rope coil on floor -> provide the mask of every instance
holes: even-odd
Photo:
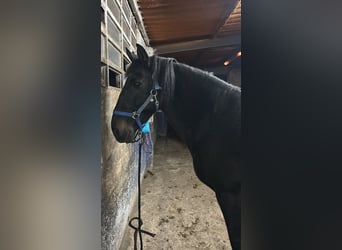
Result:
[[[138,250],[137,244],[138,236],[139,234],[140,244],[140,250],[143,250],[143,246],[142,233],[146,234],[154,238],[155,234],[141,229],[143,222],[141,218],[141,183],[140,179],[141,171],[141,155],[143,140],[141,136],[139,143],[139,150],[138,169],[138,216],[136,217],[131,218],[129,222],[129,226],[135,230],[134,233],[134,250]],[[137,221],[138,225],[137,226],[133,225],[133,221]]]

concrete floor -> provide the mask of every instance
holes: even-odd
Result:
[[[148,170],[142,183],[142,218],[144,223],[142,228],[157,235],[153,238],[143,233],[144,249],[149,250],[163,250],[172,249],[177,250],[200,249],[222,249],[226,250],[231,249],[222,213],[217,203],[214,192],[199,181],[194,172],[191,157],[185,145],[174,138],[158,138],[155,148],[154,165],[152,170]],[[120,250],[133,249],[133,236],[134,230],[128,226]],[[136,205],[130,217],[138,215]]]

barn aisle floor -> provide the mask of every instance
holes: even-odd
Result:
[[[222,249],[226,250],[231,249],[222,214],[216,200],[214,192],[199,181],[193,170],[191,157],[185,145],[174,138],[158,138],[155,148],[154,164],[153,169],[148,170],[144,177],[142,184],[142,217],[144,224],[141,228],[157,234],[154,238],[143,234],[144,245],[144,249],[149,250],[165,250],[172,249],[177,250],[200,249]],[[133,236],[134,230],[128,227],[127,228],[121,248],[123,250],[133,249]],[[135,205],[131,217],[136,216],[137,210]]]

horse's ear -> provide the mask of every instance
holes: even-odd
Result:
[[[126,53],[131,61],[133,62],[136,58],[137,57],[133,54],[132,53],[127,47],[126,49]]]
[[[137,46],[137,51],[138,57],[142,62],[147,63],[148,61],[148,55],[144,48],[140,44],[136,44]]]

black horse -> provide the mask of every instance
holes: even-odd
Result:
[[[215,191],[217,199],[224,216],[233,250],[240,249],[241,202],[240,147],[241,108],[240,104],[241,92],[240,88],[229,84],[206,72],[175,61],[171,58],[165,58],[154,55],[149,57],[142,46],[137,45],[137,55],[127,50],[128,55],[132,62],[126,73],[126,81],[118,100],[112,119],[112,131],[119,142],[129,143],[135,140],[137,132],[159,108],[163,110],[170,124],[187,145],[191,153],[196,174],[201,181]]]

